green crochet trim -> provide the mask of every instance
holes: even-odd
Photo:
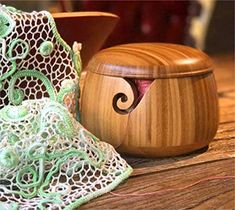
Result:
[[[17,9],[14,7],[10,6],[6,6],[7,10],[14,13],[22,13],[22,10]]]
[[[74,67],[79,77],[80,78],[82,67],[82,63],[80,55],[76,52],[73,52],[72,59],[73,59]]]
[[[49,95],[51,100],[56,100],[56,94],[54,89],[49,79],[42,73],[38,71],[34,70],[22,70],[13,75],[12,79],[10,80],[8,92],[8,96],[10,101],[13,105],[17,105],[21,104],[24,98],[24,94],[22,90],[18,89],[14,89],[15,84],[18,78],[25,77],[34,77],[42,81],[45,86],[47,91]]]
[[[55,113],[60,119],[60,121],[56,124],[55,125],[57,131],[57,135],[58,134],[62,136],[72,138],[74,134],[74,127],[69,114],[67,111],[67,109],[63,107],[60,107],[56,104],[50,104],[50,105],[45,107],[41,114],[40,124],[41,124],[40,130],[43,131],[47,126],[47,117],[46,119],[47,114]]]
[[[57,96],[57,101],[62,104],[64,100],[64,98],[67,94],[72,93],[74,93],[77,89],[77,83],[76,85],[75,81],[71,80],[64,80],[63,82],[62,80],[61,87],[61,88]]]
[[[41,196],[45,198],[54,198],[56,197],[58,201],[61,193],[47,193],[43,190],[49,185],[54,174],[58,172],[62,164],[66,162],[70,158],[75,157],[79,157],[83,159],[86,163],[95,167],[100,167],[100,164],[103,160],[103,156],[101,151],[99,151],[99,161],[95,162],[90,159],[88,155],[85,151],[80,151],[73,148],[65,152],[58,152],[50,153],[46,152],[46,148],[41,144],[33,144],[29,149],[27,155],[30,161],[39,161],[39,170],[37,173],[32,166],[27,166],[17,172],[16,181],[17,185],[21,188],[17,191],[12,190],[5,190],[9,193],[20,195],[25,198],[30,199],[37,195]],[[0,162],[1,167],[10,168],[8,167],[13,167],[17,165],[19,161],[17,155],[13,151],[9,149],[4,149],[6,150],[1,151],[0,156],[1,157]],[[45,176],[45,161],[53,160],[54,159],[58,159],[52,168],[51,168],[46,177]],[[30,174],[33,180],[28,184],[22,183],[22,177],[26,174]],[[82,166],[78,164],[74,166],[77,169]],[[29,193],[24,191],[28,190],[30,189]]]
[[[15,134],[11,133],[8,135],[8,141],[10,145],[13,145],[21,139]]]
[[[38,71],[39,73],[35,70],[26,70],[29,72],[18,73],[14,75],[17,70],[19,70],[17,64],[17,60],[24,60],[28,56],[30,49],[29,44],[25,41],[21,39],[14,39],[9,43],[9,47],[7,48],[6,40],[4,38],[13,28],[16,24],[14,20],[5,12],[1,12],[0,17],[0,50],[2,54],[4,60],[9,62],[11,65],[10,69],[4,73],[0,76],[0,91],[4,89],[6,83],[4,81],[9,78],[12,77],[9,85],[7,94],[9,98],[9,100],[13,105],[17,105],[21,104],[25,96],[22,90],[18,89],[14,90],[14,86],[18,78],[23,77],[27,77],[31,76],[40,79],[45,85],[49,95],[52,100],[56,100],[56,99],[62,103],[62,100],[66,94],[72,93],[70,87],[61,87],[57,97],[56,94],[56,90],[47,78]],[[74,67],[79,77],[81,71],[80,58],[80,54],[74,52],[66,42],[62,39],[57,30],[55,22],[51,14],[47,12],[43,13],[48,17],[49,23],[52,29],[54,36],[56,39],[70,55],[73,62]],[[54,44],[50,41],[44,41],[40,46],[38,50],[44,56],[49,56],[54,49]],[[22,12],[12,8],[4,7],[6,11],[13,12],[21,13]],[[15,55],[19,47],[21,48],[21,52]],[[73,86],[74,91],[79,92],[79,91],[77,86],[74,90]],[[76,102],[76,109],[78,112],[79,107]]]
[[[53,33],[56,38],[56,39],[68,52],[72,53],[72,50],[68,44],[63,40],[58,31],[56,27],[56,23],[55,23],[54,19],[50,13],[46,11],[44,11],[46,15],[47,16],[52,29]]]
[[[29,44],[25,41],[21,39],[14,39],[10,44],[10,46],[8,52],[9,57],[7,58],[10,60],[25,59],[29,52],[30,48],[29,49]],[[24,46],[23,52],[15,57],[13,59],[13,51],[16,46],[20,44],[23,44]]]
[[[2,67],[3,71],[0,77],[0,90],[6,88],[9,101],[12,105],[4,106],[0,111],[0,190],[6,202],[0,202],[0,210],[16,209],[30,205],[35,209],[45,209],[49,206],[55,207],[60,205],[67,209],[74,209],[87,201],[111,190],[130,175],[132,170],[110,145],[100,141],[93,135],[87,131],[77,122],[63,105],[67,106],[74,114],[74,104],[78,112],[78,102],[73,100],[79,96],[78,83],[71,78],[76,78],[74,68],[80,78],[81,71],[80,44],[75,43],[73,49],[62,39],[57,30],[55,22],[51,14],[47,12],[35,13],[41,25],[46,24],[47,28],[51,28],[53,33],[46,35],[47,31],[40,29],[40,35],[31,42],[31,38],[20,35],[22,39],[15,39],[18,29],[25,26],[11,19],[10,14],[15,18],[14,13],[18,13],[19,17],[23,18],[22,23],[27,20],[29,13],[24,16],[18,9],[0,6],[1,11],[0,18],[0,53],[2,57]],[[41,95],[48,93],[50,99],[29,100],[23,101],[24,98],[30,99],[33,95],[37,96],[31,88],[36,83],[32,80],[40,81],[34,89],[42,91]],[[58,72],[60,67],[67,70],[68,74]],[[44,73],[48,69],[56,69],[55,73],[48,72]],[[23,92],[22,86],[29,88]],[[44,22],[45,14],[48,19],[46,23]],[[16,24],[15,34],[10,34],[14,30]],[[69,72],[68,67],[71,67],[73,71]],[[3,38],[10,35],[9,39]],[[36,64],[31,60],[36,59]],[[53,50],[58,50],[54,54]],[[62,63],[64,58],[66,63]],[[53,56],[49,57],[52,52]]]
[[[57,102],[46,99],[34,100],[24,101],[22,105],[16,108],[13,106],[4,107],[0,112],[0,122],[6,126],[14,124],[16,128],[23,127],[19,133],[10,133],[7,137],[6,142],[3,134],[3,138],[5,146],[0,151],[0,180],[7,180],[6,174],[15,174],[14,184],[12,188],[2,185],[1,188],[5,194],[13,194],[18,195],[25,199],[29,199],[41,198],[36,205],[38,209],[46,209],[45,205],[65,205],[63,197],[71,192],[69,177],[74,177],[77,182],[76,173],[84,173],[80,183],[86,185],[85,179],[89,180],[88,187],[94,185],[95,191],[93,192],[86,190],[86,194],[82,195],[68,205],[65,209],[73,209],[90,200],[113,189],[125,179],[129,176],[132,170],[128,165],[124,166],[120,157],[106,162],[106,158],[110,159],[117,154],[112,149],[108,151],[104,149],[109,147],[102,147],[106,143],[101,142],[94,136],[84,129],[76,126],[76,122],[71,115],[69,115],[67,109]],[[98,181],[92,180],[91,177],[97,178],[101,175],[96,176],[95,169],[102,174],[102,178]],[[35,119],[38,123],[34,125],[34,129],[27,129],[27,125],[34,124]],[[80,141],[81,150],[75,146],[77,143],[75,139]],[[121,168],[115,166],[120,161]],[[95,186],[100,183],[101,189]],[[2,205],[11,205],[11,203],[6,203]],[[14,128],[9,132],[15,132]],[[66,149],[62,146],[66,143]],[[64,180],[63,176],[69,178]],[[52,143],[50,138],[54,138]],[[105,182],[107,176],[108,183]],[[113,175],[108,178],[109,174]],[[56,178],[59,176],[63,179]],[[14,110],[14,114],[10,113]]]
[[[7,106],[3,108],[0,112],[1,114],[0,119],[2,119],[7,122],[16,122],[20,120],[26,120],[27,118],[27,114],[28,116],[29,112],[27,108],[23,106]]]
[[[51,54],[54,48],[54,46],[52,42],[50,41],[44,41],[40,46],[39,50],[40,52],[43,56],[47,56]]]
[[[61,200],[56,198],[53,199],[53,198],[49,199],[45,199],[41,200],[38,206],[39,210],[47,210],[45,209],[47,208],[42,205],[44,204],[52,203],[61,204]]]
[[[10,71],[7,72],[0,77],[0,83],[2,87],[3,85],[1,84],[1,80],[2,81],[13,75],[17,69],[16,59],[24,59],[28,54],[30,49],[28,43],[23,40],[19,39],[16,39],[11,42],[8,50],[7,55],[5,54],[6,50],[6,44],[4,39],[0,40],[2,43],[2,53],[5,58],[6,59],[12,63],[12,67]],[[18,55],[15,57],[13,57],[13,51],[16,46],[20,44],[24,46],[22,54]]]
[[[1,38],[5,37],[12,32],[15,26],[15,22],[9,15],[2,11],[1,10],[0,17],[0,37],[3,37]]]
[[[16,167],[18,165],[19,161],[18,157],[13,149],[9,148],[5,148],[0,151],[0,164],[2,167],[9,168]]]
[[[56,24],[53,17],[52,16],[49,12],[45,11],[45,13],[47,16],[50,24],[52,28],[53,33],[59,43],[69,52],[70,52],[70,54],[74,64],[74,68],[75,68],[77,72],[79,77],[80,77],[81,69],[81,60],[80,55],[79,55],[71,49],[71,48],[62,38],[59,33],[57,29]]]

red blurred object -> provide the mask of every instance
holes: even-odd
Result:
[[[104,47],[107,47],[115,45],[124,43],[139,42],[160,42],[183,43],[185,36],[185,32],[187,24],[187,20],[190,3],[190,1],[178,1],[174,0],[168,1],[123,1],[119,0],[109,1],[100,1],[85,0],[78,2],[74,2],[75,10],[90,11],[102,11],[114,13],[120,17],[120,21],[115,29],[107,41]]]

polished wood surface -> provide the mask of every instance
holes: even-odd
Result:
[[[182,156],[165,158],[144,158],[124,157],[131,165],[135,170],[129,179],[113,191],[120,194],[133,193],[143,193],[150,192],[167,188],[181,187],[211,176],[228,176],[235,175],[235,154],[234,150],[235,146],[235,85],[234,62],[234,56],[218,56],[212,57],[215,65],[214,71],[215,77],[217,83],[219,99],[220,122],[218,130],[214,140],[209,145],[209,147],[191,154]],[[117,209],[121,210],[128,209],[136,210],[145,209],[155,210],[162,209],[193,209],[197,210],[202,209],[217,209],[226,210],[235,209],[234,199],[235,197],[235,189],[234,180],[216,180],[199,184],[186,190],[173,192],[160,195],[148,196],[141,197],[137,196],[116,197],[108,193],[83,205],[79,209],[83,210],[87,209],[91,210],[112,209]],[[83,87],[86,72],[83,72],[81,82],[81,87]]]
[[[218,109],[216,87],[213,74],[209,74],[200,76],[174,79],[155,80],[138,105],[130,114],[129,121],[128,133],[126,138],[117,150],[129,154],[136,154],[144,156],[169,156],[187,153],[206,146],[214,138],[218,125]]]
[[[130,102],[125,103],[121,108],[126,108],[131,105],[131,103],[134,99],[134,95],[132,91],[131,86],[126,81],[119,78],[111,77],[100,77],[99,75],[95,74],[88,73],[86,79],[87,84],[84,88],[83,95],[81,103],[81,109],[83,110],[81,113],[82,124],[86,127],[98,137],[105,140],[105,141],[113,144],[116,148],[120,146],[125,138],[128,124],[128,115],[122,115],[115,112],[112,106],[112,100],[115,94],[119,92],[124,92],[129,96]],[[111,135],[116,141],[110,140]]]
[[[104,42],[107,38],[114,28],[119,19],[116,15],[110,13],[98,12],[73,12],[69,13],[54,13],[53,16],[55,20],[58,30],[62,38],[72,47],[74,41],[82,43],[82,48],[81,55],[83,63],[83,67],[85,67],[92,56],[100,49]]]
[[[200,51],[190,47],[181,45],[161,43],[140,43],[136,44],[129,44],[121,45],[105,49],[100,52],[93,57],[90,62],[86,70],[99,74],[118,77],[143,78],[159,78],[182,77],[202,74],[203,73],[207,73],[212,71],[212,63],[210,58],[204,53]]]
[[[93,59],[97,57],[101,64],[92,61],[88,65],[88,71],[86,81],[84,87],[81,105],[81,121],[84,126],[99,138],[115,146],[118,151],[125,154],[130,154],[147,157],[149,156],[154,157],[178,155],[188,153],[206,146],[213,138],[216,132],[218,125],[218,103],[216,86],[212,70],[203,72],[204,70],[209,68],[210,59],[206,55],[199,51],[193,49],[180,54],[175,48],[169,51],[175,52],[170,56],[166,57],[165,60],[169,60],[165,66],[159,63],[157,58],[161,53],[166,55],[165,46],[163,51],[154,51],[156,55],[152,51],[152,56],[143,54],[144,59],[138,60],[139,57],[133,58],[131,65],[136,65],[136,69],[142,65],[145,73],[149,75],[147,71],[147,67],[152,66],[155,61],[157,62],[154,71],[149,70],[151,74],[157,69],[159,65],[162,70],[168,78],[156,78],[151,84],[147,91],[139,102],[135,95],[136,89],[125,77],[117,77],[102,75],[95,73],[106,60],[99,60],[99,52]],[[116,66],[122,66],[122,72],[129,74],[129,67],[122,64],[129,61],[124,58],[130,56],[129,51],[122,51],[122,55],[124,61],[120,60],[120,64],[111,59],[114,63],[113,67],[115,75],[116,70]],[[181,61],[182,65],[176,65],[183,55],[184,59],[198,60],[198,64],[190,65],[185,61]],[[199,76],[193,73],[194,69],[198,70],[203,64],[202,60],[206,58],[204,69]],[[107,52],[107,62],[109,55],[116,52],[115,46],[113,51]],[[178,45],[166,45],[167,49],[171,46],[176,46],[180,49],[186,48]],[[153,44],[151,45],[155,50],[154,46],[159,50],[162,46]],[[171,73],[177,71],[178,77],[174,77]],[[120,95],[119,100],[117,100],[117,104],[112,101]],[[132,51],[139,47],[135,44]],[[160,71],[156,71],[155,75],[159,75]],[[183,77],[181,73],[190,75]],[[150,60],[154,58],[152,64]],[[141,44],[140,47],[145,48]],[[148,44],[146,49],[149,49]]]

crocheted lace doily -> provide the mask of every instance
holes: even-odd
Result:
[[[78,78],[81,66],[79,51],[78,45],[75,44],[73,50],[66,44],[57,31],[55,23],[50,13],[46,11],[28,13],[17,10],[11,7],[0,5],[0,65],[1,69],[0,74],[0,109],[6,104],[19,105],[24,99],[36,99],[45,97],[49,97],[53,100],[66,104],[70,111],[75,114],[77,111],[77,105],[76,100],[78,92],[77,88]]]
[[[132,172],[131,168],[109,144],[102,142],[82,127],[74,117],[77,112],[78,82],[80,67],[79,45],[75,44],[73,50],[61,39],[57,31],[52,16],[47,12],[37,12],[27,13],[11,8],[0,5],[0,128],[0,210],[31,209],[73,209],[95,197],[107,192],[114,188]]]
[[[71,209],[78,206],[94,197],[109,191],[119,184],[122,180],[128,177],[132,170],[122,158],[115,151],[113,147],[106,143],[100,141],[85,129],[68,113],[67,109],[58,103],[45,99],[37,100],[23,101],[22,105],[18,106],[7,106],[0,110],[0,179],[0,200],[5,202],[1,204],[6,209],[18,205],[20,209],[43,209],[43,206],[49,209]]]

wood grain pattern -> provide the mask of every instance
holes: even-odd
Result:
[[[213,58],[215,64],[215,68],[214,72],[218,88],[220,113],[220,124],[214,141],[211,142],[208,149],[200,150],[190,154],[176,157],[162,158],[145,158],[125,157],[134,169],[132,177],[120,186],[114,191],[120,193],[126,193],[130,192],[143,193],[154,191],[163,187],[177,187],[197,181],[201,178],[216,175],[235,175],[235,154],[234,150],[235,146],[235,100],[230,96],[235,94],[234,61],[234,56],[218,56]],[[130,209],[136,210],[139,209],[179,209],[183,210],[190,209],[217,209],[226,210],[235,209],[234,196],[235,198],[235,186],[233,180],[219,181],[218,180],[201,184],[193,187],[183,192],[177,192],[160,196],[133,197],[123,198],[117,197],[107,194],[93,200],[78,209],[100,210],[101,209],[119,209],[117,210]],[[83,72],[81,82],[81,89],[84,85],[84,78],[87,72]]]
[[[182,77],[196,75],[204,73],[212,72],[212,64],[211,60],[207,55],[200,51],[190,47],[181,45],[160,43],[140,43],[136,44],[129,44],[121,45],[105,49],[101,51],[92,58],[86,71],[91,71],[95,73],[105,75],[118,77],[139,78],[150,78],[148,79],[157,78]]]
[[[96,74],[87,74],[86,81],[84,85],[83,95],[81,103],[82,110],[81,120],[84,125],[93,133],[100,138],[104,139],[106,142],[113,143],[114,147],[119,147],[125,137],[128,124],[128,115],[121,115],[116,113],[112,107],[112,100],[116,93],[120,91],[127,94],[130,100],[126,103],[122,104],[122,108],[128,108],[131,104],[134,99],[134,95],[131,86],[124,80],[119,78],[111,77],[101,77]],[[116,141],[115,142],[110,139],[111,134]],[[107,104],[111,105],[107,108]],[[105,86],[102,84],[106,84]]]
[[[120,198],[107,194],[81,207],[80,209],[133,209],[137,210],[148,209],[195,209],[200,207],[202,209],[216,209],[223,206],[227,203],[230,203],[227,209],[231,209],[233,197],[235,193],[233,180],[220,181],[216,180],[207,183],[203,183],[186,190],[168,193],[161,195],[139,197],[129,196]],[[218,161],[210,163],[204,163],[203,167],[200,165],[192,166],[160,172],[152,173],[130,178],[127,182],[122,184],[115,192],[123,194],[128,193],[137,193],[152,192],[154,191],[168,188],[181,187],[207,177],[216,176],[220,176],[226,174],[234,174],[233,169],[230,165],[234,164],[234,160],[230,160]],[[210,170],[215,167],[218,170]]]
[[[135,91],[125,77],[118,77],[96,74],[96,70],[101,68],[106,61],[111,63],[109,59],[105,57],[103,51],[100,55],[108,60],[101,60],[99,52],[93,59],[95,61],[97,56],[100,64],[92,62],[88,65],[88,71],[86,81],[83,92],[81,111],[81,123],[101,139],[114,145],[119,152],[147,157],[147,156],[154,157],[178,155],[188,153],[206,146],[213,138],[216,132],[218,125],[218,103],[216,86],[213,73],[205,71],[200,75],[194,74],[194,70],[204,65],[204,69],[209,68],[209,57],[206,61],[207,56],[196,50],[191,50],[187,49],[184,54],[179,50],[183,50],[187,47],[176,45],[166,45],[160,44],[160,48],[155,44],[137,45],[129,45],[127,52],[124,49],[120,55],[130,58],[129,49],[135,50],[140,48],[152,53],[151,56],[139,53],[136,59],[114,61],[111,55],[111,61],[115,62],[112,67],[115,75],[117,67],[122,66],[123,72],[129,73],[129,67],[122,65],[127,62],[132,62],[132,66],[136,65],[136,70],[141,65],[146,69],[142,73],[146,73],[148,66],[151,74],[155,72],[159,76],[159,71],[154,72],[158,67],[165,71],[167,78],[157,78],[153,81],[145,94],[138,104],[128,113],[122,113],[117,111],[113,102],[114,97],[119,94],[125,95],[128,101],[118,104],[119,108],[122,104],[128,107],[136,100]],[[180,58],[186,59],[187,55],[190,60],[202,60],[198,64],[188,65],[185,60],[181,66],[177,63]],[[173,46],[173,50],[169,50],[170,53],[164,58],[167,64],[162,65],[158,63],[159,55],[165,56],[166,50]],[[116,52],[116,48],[120,49],[123,47],[114,47],[106,51],[109,57],[109,52]],[[160,51],[151,51],[150,47],[158,49],[164,48]],[[151,65],[157,65],[154,71],[151,71]],[[177,73],[179,77],[173,77],[171,73]],[[192,74],[185,77],[181,77],[187,74]],[[141,57],[146,58],[144,62]]]

